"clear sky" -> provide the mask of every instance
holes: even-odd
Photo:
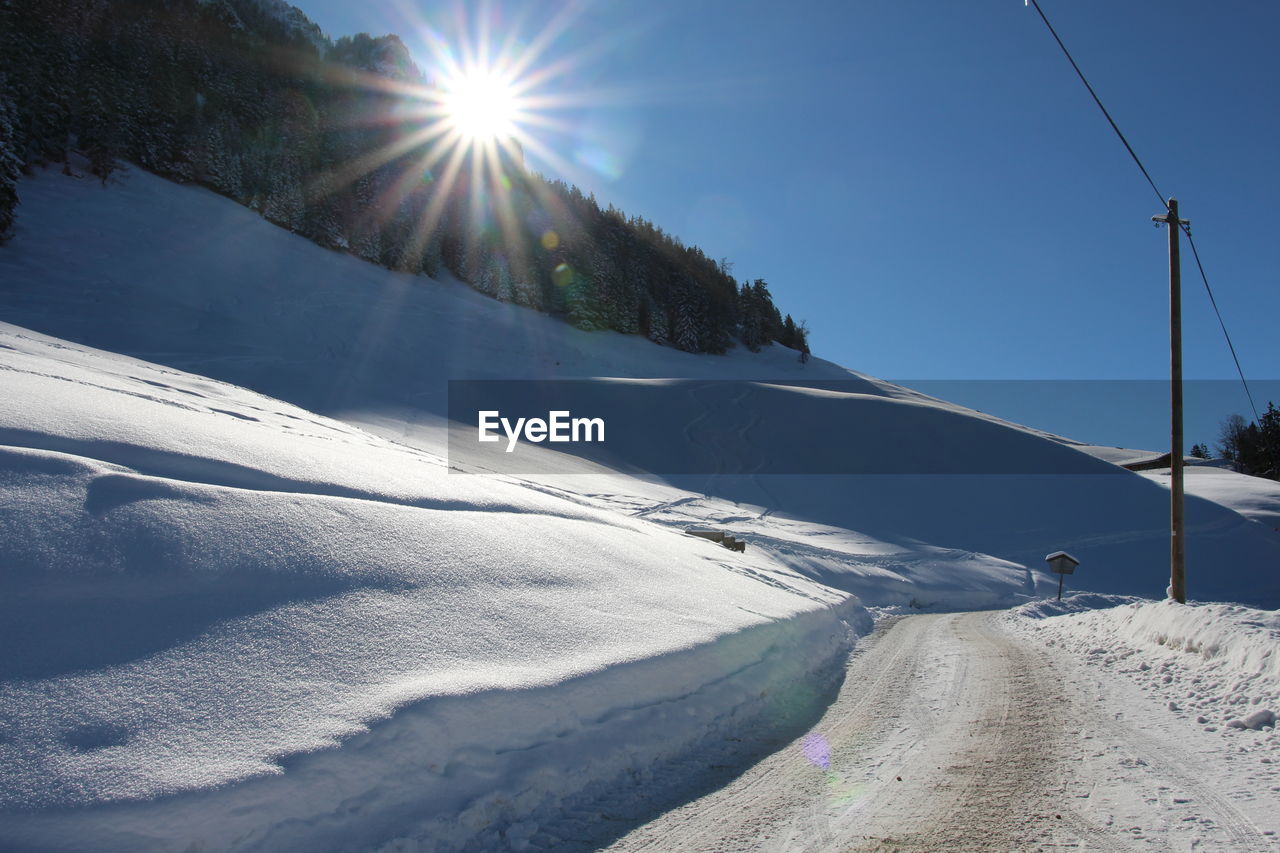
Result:
[[[809,323],[815,353],[874,376],[925,379],[1157,379],[1167,376],[1167,236],[1149,222],[1161,206],[1033,10],[1017,0],[861,0],[773,3],[738,0],[592,0],[489,3],[301,0],[296,4],[332,37],[361,31],[400,34],[429,75],[438,60],[423,33],[428,26],[459,46],[482,28],[531,56],[531,73],[554,70],[534,91],[562,102],[541,111],[555,126],[528,129],[552,155],[531,163],[732,262],[738,278],[766,278],[781,309]],[[1280,127],[1280,4],[1250,0],[1040,0],[1043,7],[1164,193],[1180,198],[1246,372],[1253,379],[1276,379],[1280,288],[1277,270]],[[1184,247],[1186,377],[1227,380],[1235,370],[1202,286]],[[1061,431],[1100,443],[1156,445],[1161,438],[1108,406],[1087,404]],[[1248,405],[1240,391],[1190,415],[1187,442],[1214,439],[1219,419]]]

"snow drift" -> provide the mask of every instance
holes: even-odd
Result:
[[[1266,611],[1235,605],[1132,600],[1117,603],[1116,597],[1083,594],[1067,597],[1061,602],[1035,602],[1016,608],[1014,624],[1083,657],[1117,669],[1166,702],[1170,709],[1228,737],[1244,730],[1274,729],[1280,706],[1280,611]]]

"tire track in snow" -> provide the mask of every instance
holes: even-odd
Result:
[[[821,768],[821,761],[805,757],[804,742],[795,742],[755,765],[728,786],[674,810],[619,839],[605,850],[663,853],[674,850],[739,851],[782,848],[767,846],[778,827],[787,825],[797,802],[819,801],[832,788],[835,756],[828,759],[829,768]],[[844,746],[852,754],[857,753],[861,744],[879,741],[894,721],[890,711],[904,701],[912,675],[920,666],[918,643],[887,640],[900,623],[881,625],[851,657],[839,698],[823,719],[824,723],[836,716]]]
[[[1058,792],[1052,781],[1057,748],[1052,710],[1062,706],[1062,698],[1036,660],[993,630],[983,614],[963,614],[944,618],[930,636],[932,657],[941,657],[935,676],[945,675],[945,663],[951,675],[923,685],[918,698],[941,712],[912,732],[923,746],[894,778],[896,785],[881,784],[881,795],[868,804],[863,822],[851,828],[859,835],[846,850],[1000,850],[1025,849],[1050,843],[1060,820],[1048,799]]]
[[[642,825],[604,849],[616,853],[681,851],[719,853],[822,851],[930,851],[1091,850],[1130,851],[1178,848],[1260,851],[1276,849],[1230,801],[1195,778],[1194,766],[1176,747],[1115,718],[1114,709],[1068,677],[1068,669],[1047,651],[1001,628],[997,613],[919,615],[884,624],[851,656],[840,695],[810,733],[751,767],[726,786]],[[1084,761],[1086,753],[1100,749],[1110,756],[1139,756],[1144,769],[1137,777],[1111,773],[1106,762]],[[1151,793],[1177,787],[1180,805],[1171,808]],[[1119,821],[1108,809],[1114,801],[1129,812]],[[1184,823],[1190,810],[1201,821],[1195,829]],[[1133,835],[1135,819],[1143,832]]]
[[[1146,785],[1135,785],[1136,789],[1152,800],[1163,802],[1163,816],[1168,823],[1175,824],[1194,820],[1205,825],[1202,849],[1228,849],[1236,853],[1261,853],[1280,850],[1280,844],[1266,836],[1242,811],[1199,778],[1196,773],[1199,763],[1195,757],[1115,716],[1099,714],[1096,726],[1108,742],[1109,751],[1117,754],[1119,763],[1130,769],[1140,767],[1151,768],[1144,773]]]

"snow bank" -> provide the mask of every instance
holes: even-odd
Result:
[[[815,710],[852,635],[869,627],[857,600],[787,570],[759,549],[741,555],[624,513],[588,506],[509,479],[451,475],[442,459],[244,389],[3,325],[0,329],[0,548],[0,847],[76,849],[93,837],[95,849],[336,849],[428,833],[432,849],[452,849],[493,835],[575,796],[588,800],[622,776],[639,777],[710,739],[778,730],[774,696],[804,696],[799,715]]]
[[[232,787],[207,785],[194,795],[120,799],[121,790],[77,791],[70,798],[112,803],[109,807],[9,811],[0,818],[0,836],[15,844],[79,850],[87,837],[97,851],[142,851],[196,848],[251,850],[347,850],[389,843],[396,849],[449,850],[518,849],[533,832],[553,833],[567,815],[620,788],[637,788],[662,775],[664,765],[709,746],[759,737],[761,731],[783,731],[816,710],[835,683],[852,634],[842,619],[857,616],[847,608],[816,611],[797,619],[760,625],[687,650],[611,667],[542,687],[475,690],[417,700],[342,736],[332,747],[279,755],[270,770]],[[68,743],[68,750],[44,767],[66,774],[71,765],[99,764],[101,778],[123,782],[154,762],[157,750],[171,752],[176,771],[189,775],[203,763],[182,741],[154,746],[148,763],[129,744],[138,732],[118,723],[47,733]],[[200,735],[214,751],[230,733],[206,728]],[[533,674],[513,668],[481,675],[509,677],[516,685]],[[108,696],[106,714],[119,701]],[[39,780],[27,777],[16,791]],[[250,694],[237,690],[240,703]]]
[[[1126,674],[1176,712],[1192,718],[1211,731],[1275,729],[1275,712],[1280,709],[1280,611],[1264,611],[1231,604],[1186,604],[1081,594],[1066,597],[1063,602],[1033,602],[1014,610],[1014,625],[1089,661]]]

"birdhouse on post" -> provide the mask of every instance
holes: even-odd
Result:
[[[1045,559],[1051,571],[1059,575],[1059,587],[1057,599],[1061,600],[1064,576],[1074,573],[1075,567],[1079,565],[1079,561],[1064,551],[1059,551],[1047,555]]]

